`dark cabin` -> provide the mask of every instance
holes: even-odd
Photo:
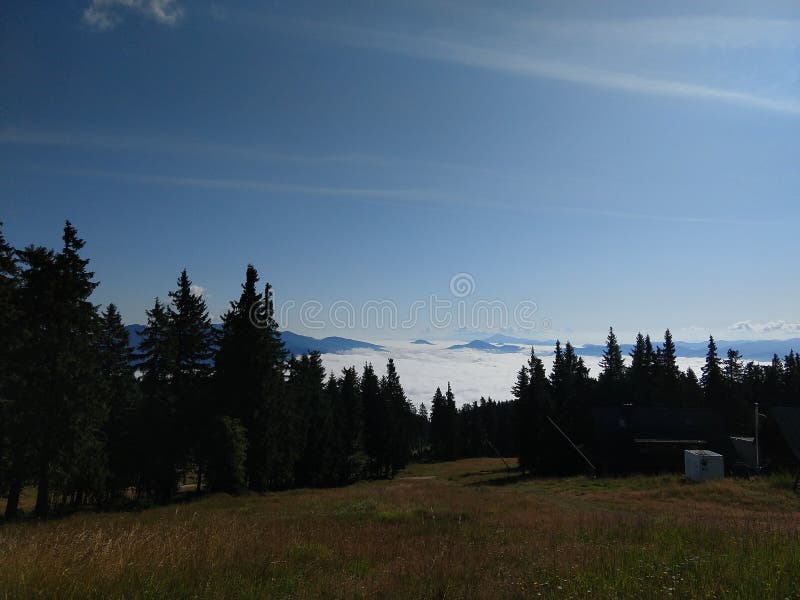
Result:
[[[699,409],[685,409],[620,406],[616,407],[599,407],[592,410],[594,431],[592,454],[600,473],[615,474],[638,472],[684,472],[684,449],[712,450],[725,456],[726,469],[737,460],[723,420],[713,412]]]
[[[772,407],[769,411],[769,420],[765,427],[768,435],[771,431],[770,424],[774,427],[780,435],[766,437],[768,443],[767,448],[768,455],[771,462],[770,468],[781,467],[793,468],[796,473],[794,485],[795,491],[800,491],[800,407]],[[762,432],[761,439],[765,437]]]

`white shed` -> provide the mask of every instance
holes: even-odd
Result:
[[[724,459],[722,455],[708,450],[684,450],[685,468],[685,475],[688,480],[693,481],[703,481],[724,478]]]

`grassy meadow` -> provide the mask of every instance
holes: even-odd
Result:
[[[364,482],[344,488],[303,490],[237,497],[218,495],[138,512],[82,513],[41,523],[25,522],[0,525],[0,598],[84,599],[351,598],[421,599],[488,598],[800,598],[800,498],[792,492],[789,476],[684,484],[677,475],[594,480],[581,477],[547,480],[521,479],[493,458],[413,465],[393,481]]]

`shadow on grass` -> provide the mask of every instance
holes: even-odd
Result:
[[[500,474],[508,474],[516,471],[518,469],[508,469],[504,467],[493,469],[486,470],[475,471],[463,473],[458,476],[461,478],[467,478],[483,476],[487,475]]]
[[[529,474],[524,474],[518,470],[508,471],[502,470],[503,475],[498,477],[494,477],[477,481],[467,484],[471,487],[477,487],[490,486],[497,487],[511,485],[535,479],[535,477]]]
[[[20,508],[18,514],[15,518],[7,519],[0,512],[0,527],[7,524],[32,523],[50,521],[55,521],[82,514],[117,513],[141,513],[153,508],[168,506],[179,506],[193,503],[211,495],[209,492],[181,491],[173,497],[163,500],[157,500],[148,498],[140,499],[118,499],[100,504],[54,504],[46,517],[38,517],[33,510]]]

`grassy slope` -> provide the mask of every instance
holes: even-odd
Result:
[[[42,524],[28,523],[0,526],[0,598],[352,598],[520,598],[535,597],[666,598],[673,597],[800,598],[800,499],[789,490],[789,479],[728,480],[700,485],[682,484],[677,476],[612,479],[519,480],[508,476],[498,460],[480,459],[411,467],[401,478],[326,490],[301,490],[238,498],[212,496],[193,503],[157,508],[140,513],[82,514]]]

